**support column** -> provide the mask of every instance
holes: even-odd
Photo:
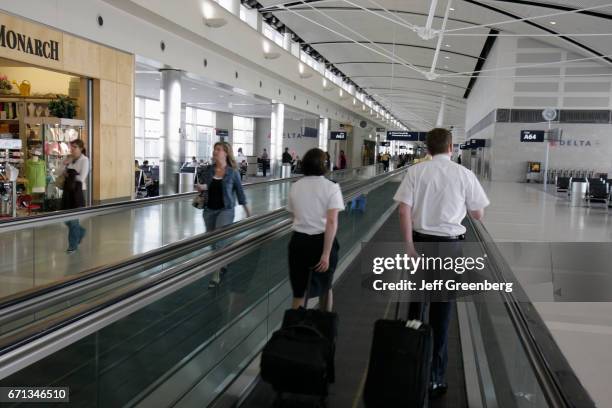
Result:
[[[160,193],[164,195],[175,194],[178,192],[178,174],[181,163],[181,118],[182,86],[181,82],[182,76],[182,72],[178,70],[168,69],[163,69],[161,72],[161,87],[160,91],[161,113],[161,122],[160,126],[162,133],[160,141],[162,145],[160,149],[163,154],[160,166]]]
[[[329,128],[329,122],[330,122],[329,118],[320,118],[319,121],[319,142],[318,146],[320,150],[326,151],[328,150]]]
[[[270,172],[272,176],[280,177],[280,166],[282,162],[284,122],[284,103],[272,103],[271,124],[271,134],[270,157]]]
[[[436,127],[440,127],[443,126],[444,120],[445,111],[446,99],[444,95],[441,100],[440,108],[437,119],[436,123]]]

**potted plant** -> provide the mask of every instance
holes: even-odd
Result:
[[[0,94],[10,94],[12,89],[12,85],[10,81],[8,79],[6,75],[0,75]]]
[[[61,95],[57,95],[57,97],[48,103],[48,108],[52,116],[60,118],[65,118],[72,119],[76,114],[76,109],[77,105],[73,100],[66,96]]]

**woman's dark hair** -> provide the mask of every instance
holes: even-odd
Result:
[[[317,148],[313,148],[306,152],[306,153],[302,159],[302,168],[304,176],[323,176],[326,172],[325,162],[326,160],[326,154],[322,150]]]
[[[70,144],[79,148],[80,149],[82,154],[86,155],[86,150],[83,141],[79,139],[78,139],[71,141]]]

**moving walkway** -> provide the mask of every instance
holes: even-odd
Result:
[[[138,406],[144,407],[269,406],[274,399],[257,378],[257,355],[271,334],[279,326],[283,313],[290,303],[291,293],[287,277],[287,234],[291,231],[287,212],[281,209],[274,213],[262,214],[208,234],[201,234],[151,252],[146,258],[64,282],[6,298],[0,304],[0,386],[69,386],[71,406],[96,407]],[[529,303],[516,301],[513,294],[500,293],[483,302],[458,302],[452,333],[453,377],[447,399],[436,401],[437,406],[538,407],[594,406]],[[388,305],[372,305],[362,294],[358,255],[363,241],[391,242],[399,240],[393,197],[405,168],[342,187],[346,202],[366,193],[366,211],[345,211],[340,214],[338,237],[342,252],[335,283],[336,305],[341,323],[336,357],[338,378],[328,402],[331,407],[360,406],[359,392],[369,352],[371,323],[388,313]],[[493,274],[501,281],[514,280],[481,224],[469,222],[469,240],[482,247],[493,260]],[[211,274],[223,265],[229,266],[219,288],[207,289]]]
[[[206,232],[201,211],[193,208],[191,204],[196,192],[177,195],[132,201],[59,212],[6,222],[0,221],[0,277],[3,283],[0,287],[0,297],[6,296],[35,287],[51,284],[60,280],[100,268],[108,267],[133,257]],[[261,215],[283,208],[291,183],[297,178],[289,178],[245,185],[245,193],[254,215]],[[381,166],[367,166],[333,172],[330,176],[344,187],[356,181],[376,175]],[[88,232],[77,252],[66,254],[68,232],[64,222],[78,218]],[[242,207],[236,207],[236,221],[244,218]]]

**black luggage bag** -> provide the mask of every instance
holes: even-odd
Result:
[[[416,408],[425,407],[427,403],[430,376],[433,345],[433,336],[431,327],[423,322],[418,329],[407,327],[407,321],[398,319],[399,309],[398,304],[395,320],[380,319],[375,324],[368,371],[363,397],[366,408],[389,408],[404,407]]]
[[[324,397],[328,396],[328,384],[334,382],[334,358],[338,319],[337,313],[301,308],[296,310],[292,309],[286,311],[283,320],[282,327],[274,333],[262,351],[260,367],[262,379],[271,385],[279,393],[290,393]]]

